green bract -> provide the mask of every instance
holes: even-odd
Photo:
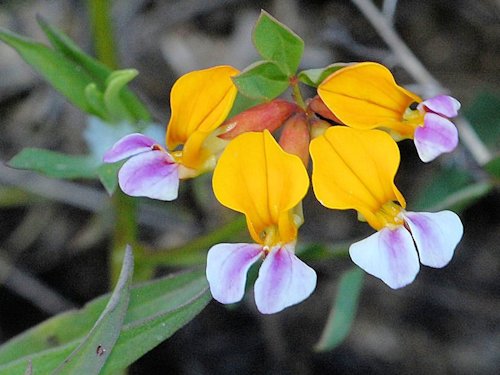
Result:
[[[261,61],[251,65],[233,79],[240,93],[251,98],[269,100],[273,99],[283,93],[288,88],[289,82],[287,77],[280,69],[276,63],[268,61]]]

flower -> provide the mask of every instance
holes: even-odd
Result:
[[[259,311],[266,314],[278,312],[307,298],[314,290],[316,283],[316,273],[294,254],[298,228],[302,222],[300,202],[308,190],[309,180],[306,170],[299,157],[286,153],[277,143],[268,131],[262,132],[249,132],[238,136],[229,144],[222,154],[215,169],[213,179],[213,187],[216,198],[227,207],[245,214],[250,234],[255,243],[218,244],[212,247],[208,253],[206,272],[212,294],[217,301],[227,304],[240,301],[244,294],[247,270],[260,259],[264,258],[254,288],[256,305]]]
[[[335,72],[323,81],[318,87],[318,93],[324,103],[337,119],[348,126],[359,129],[369,129],[380,128],[388,130],[398,139],[413,138],[419,156],[423,162],[429,162],[441,154],[454,150],[458,143],[458,133],[456,128],[449,118],[457,116],[461,104],[454,98],[443,94],[424,101],[418,96],[396,84],[394,78],[389,70],[382,65],[372,62],[364,62],[350,65]]]
[[[392,288],[400,288],[412,282],[419,271],[419,261],[424,265],[441,269],[451,260],[456,246],[462,237],[463,227],[459,217],[451,211],[445,211],[434,213],[405,211],[406,201],[393,182],[401,158],[397,145],[386,132],[375,130],[360,130],[342,126],[334,126],[311,142],[310,149],[313,165],[312,183],[316,197],[324,206],[334,209],[354,209],[378,232],[365,239],[351,245],[349,251],[351,259],[365,271],[381,279]]]
[[[231,66],[216,66],[208,69],[190,72],[179,78],[174,85],[171,92],[171,116],[167,129],[166,141],[169,151],[152,139],[137,133],[126,136],[118,141],[104,156],[104,162],[111,163],[130,158],[120,169],[118,177],[121,189],[130,196],[143,196],[163,200],[175,200],[178,194],[179,179],[194,177],[215,167],[216,159],[226,142],[212,135],[214,130],[225,120],[234,102],[237,90],[230,78],[239,72]],[[179,145],[183,145],[182,151],[176,150]]]

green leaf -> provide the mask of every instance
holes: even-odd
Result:
[[[90,83],[85,89],[84,93],[88,103],[92,110],[96,115],[98,117],[108,122],[112,121],[111,120],[104,103],[104,96],[102,92],[98,88],[96,83]]]
[[[105,82],[112,73],[112,70],[96,59],[90,56],[80,49],[73,41],[57,28],[47,23],[42,17],[38,16],[37,21],[54,48],[68,59],[72,61],[88,73],[101,90],[105,90]],[[128,111],[132,114],[135,121],[149,121],[151,117],[147,109],[134,93],[126,87],[121,90],[120,97]]]
[[[53,373],[55,375],[69,375],[78,373],[91,375],[98,374],[110,355],[119,335],[126,314],[129,301],[129,289],[132,278],[133,270],[133,257],[131,248],[127,246],[119,279],[106,307],[89,333],[82,342],[64,361]]]
[[[228,118],[230,118],[252,107],[262,103],[265,101],[263,98],[258,99],[250,98],[238,92],[235,101],[231,110],[228,116]]]
[[[473,183],[473,179],[468,171],[455,167],[449,167],[437,171],[431,176],[429,185],[421,191],[411,208],[415,211],[436,211],[448,209],[459,212],[471,205],[480,198],[489,192],[492,187],[491,183],[487,182],[483,182]]]
[[[122,162],[115,163],[111,163],[109,164],[105,163],[98,167],[97,174],[101,182],[105,188],[109,195],[112,195],[116,189],[118,184],[117,175],[118,171],[124,163]]]
[[[492,176],[498,179],[500,179],[500,156],[497,156],[491,160],[485,165],[484,164],[484,169]]]
[[[260,17],[258,19],[253,32],[253,41],[257,50],[264,59],[275,62],[280,69],[289,77],[293,76],[298,69],[304,49],[304,41],[296,34],[286,26],[277,20],[265,11],[261,11]]]
[[[319,84],[325,80],[328,76],[332,74],[336,71],[342,68],[350,65],[350,63],[334,63],[324,68],[312,69],[301,71],[298,75],[299,80],[304,83],[310,86],[315,87],[319,86]]]
[[[500,146],[500,95],[487,92],[481,92],[474,100],[470,106],[464,109],[464,114],[469,120],[483,142],[492,149],[497,150]]]
[[[134,121],[134,117],[128,110],[128,109],[122,100],[121,95],[123,89],[126,85],[128,83],[138,75],[138,71],[134,69],[128,69],[124,70],[118,70],[113,72],[106,81],[106,88],[103,99],[106,108],[112,120],[117,121],[125,120]]]
[[[87,156],[76,155],[68,155],[43,149],[31,148],[25,148],[8,162],[8,165],[14,168],[30,170],[36,171],[50,177],[61,178],[95,178],[96,174],[96,163]]]
[[[126,367],[167,338],[197,315],[211,299],[205,276],[203,271],[191,271],[163,278],[131,287],[129,306],[120,335],[101,373],[110,374]],[[50,373],[82,342],[107,304],[110,296],[106,295],[89,302],[82,310],[70,311],[52,318],[34,327],[0,346],[0,375],[20,375],[24,373],[28,360],[32,360],[35,373],[40,374]]]
[[[112,70],[96,59],[88,55],[82,50],[66,35],[61,31],[47,22],[44,18],[37,14],[37,22],[54,48],[69,60],[82,67],[92,78],[95,82],[100,84],[104,83],[107,77],[111,74]],[[102,90],[105,86],[101,86]]]
[[[0,28],[0,39],[9,45],[17,51],[25,61],[29,64],[40,74],[57,90],[71,101],[76,106],[85,112],[95,114],[87,102],[84,93],[86,87],[93,82],[92,78],[84,71],[79,66],[68,60],[61,54],[48,48],[42,44],[16,34],[2,28]]]
[[[340,280],[336,296],[334,302],[334,306],[331,311],[321,337],[315,348],[318,351],[324,351],[331,350],[341,344],[350,331],[353,322],[356,314],[360,293],[363,285],[364,275],[364,271],[356,267],[343,274]]]
[[[274,62],[261,61],[251,65],[234,78],[233,79],[240,93],[250,98],[262,100],[272,100],[284,92],[289,87],[289,82],[287,77]]]

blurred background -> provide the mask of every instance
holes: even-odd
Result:
[[[490,187],[463,206],[460,214],[466,231],[451,263],[441,270],[422,268],[414,284],[394,292],[377,279],[367,275],[351,333],[343,344],[329,352],[314,351],[335,297],[340,274],[353,266],[347,256],[311,263],[319,275],[317,290],[308,300],[277,315],[263,316],[256,311],[251,291],[240,305],[228,308],[213,301],[198,317],[131,367],[129,374],[447,374],[500,374],[500,204],[498,188]],[[38,147],[74,154],[86,153],[83,133],[88,119],[43,81],[8,45],[0,45],[0,343],[59,312],[80,306],[108,290],[107,259],[112,219],[107,213],[108,197],[98,182],[53,180],[33,173],[9,169],[4,163],[25,147]],[[112,13],[120,67],[138,69],[140,73],[131,86],[147,104],[159,125],[169,122],[169,91],[175,79],[185,72],[218,64],[229,64],[242,69],[259,58],[251,43],[251,30],[263,8],[304,38],[306,47],[301,69],[324,67],[330,63],[373,60],[384,63],[394,72],[398,82],[425,97],[435,93],[436,86],[415,78],[360,11],[363,1],[297,0],[252,1],[206,0],[115,0]],[[492,153],[500,147],[500,2],[496,0],[388,0],[375,2],[388,21],[439,84],[462,102],[462,112]],[[163,204],[141,199],[140,236],[143,241],[160,249],[179,245],[224,223],[232,214],[216,203],[210,190],[210,175],[182,185],[180,200]],[[419,161],[411,141],[401,142],[402,164],[396,182],[407,199],[409,209],[438,204],[449,186],[470,186],[490,179],[465,147],[425,165]],[[80,0],[0,0],[0,26],[46,43],[36,21],[37,13],[68,34],[85,52],[93,49],[85,2]],[[334,212],[321,207],[309,193],[304,208],[306,222],[299,233],[301,242],[331,245],[352,241],[372,233],[368,225],[357,222],[354,212]],[[175,269],[162,268],[158,275]],[[304,96],[314,95],[305,89]]]

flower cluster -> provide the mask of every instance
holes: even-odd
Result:
[[[237,90],[231,79],[240,72],[228,65],[187,73],[175,83],[171,93],[171,118],[167,128],[166,147],[141,134],[130,134],[119,141],[104,155],[106,163],[127,159],[119,173],[119,185],[126,194],[171,201],[177,197],[179,181],[213,170],[213,190],[219,202],[229,208],[244,214],[253,243],[224,243],[213,246],[208,252],[206,272],[213,298],[223,303],[235,303],[243,298],[247,272],[252,265],[262,260],[254,288],[256,306],[263,313],[274,313],[305,299],[315,290],[317,273],[294,254],[299,228],[304,221],[301,202],[308,190],[310,181],[307,171],[310,156],[312,160],[312,186],[317,199],[327,208],[343,210],[352,209],[377,232],[365,239],[351,245],[349,252],[352,260],[367,272],[379,278],[392,288],[399,288],[413,282],[421,264],[439,268],[450,262],[463,230],[460,220],[454,212],[422,213],[407,211],[405,199],[393,182],[401,160],[396,140],[413,139],[419,156],[424,163],[454,149],[458,142],[457,130],[449,118],[456,116],[460,105],[456,99],[442,95],[425,100],[397,85],[390,71],[378,63],[366,62],[348,64],[329,75],[317,87],[317,96],[306,101],[291,102],[277,99],[260,104],[226,120],[236,98]],[[280,128],[278,142],[272,134]]]

